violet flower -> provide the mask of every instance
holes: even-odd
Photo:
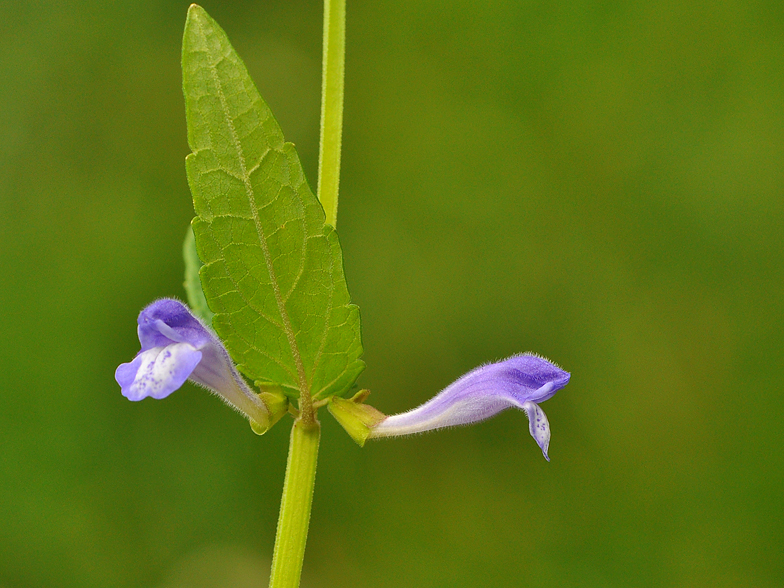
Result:
[[[151,304],[142,311],[138,318],[138,334],[142,349],[132,362],[119,365],[114,377],[122,389],[122,394],[131,401],[138,401],[147,397],[162,399],[178,389],[188,379],[218,395],[227,403],[248,417],[257,432],[262,432],[271,426],[270,406],[250,389],[238,372],[222,343],[214,333],[189,311],[187,306],[174,299],[161,299]]]
[[[488,418],[510,407],[515,407],[524,411],[529,419],[529,430],[549,462],[548,449],[550,438],[549,422],[538,404],[550,398],[568,383],[570,374],[547,360],[534,354],[527,353],[513,356],[503,361],[482,366],[467,373],[420,407],[404,413],[387,417],[369,427],[369,438],[389,437],[417,433],[445,427],[471,424]]]

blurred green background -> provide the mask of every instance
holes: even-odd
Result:
[[[784,585],[784,394],[784,4],[780,0],[499,2],[416,0],[349,2],[345,128],[339,226],[351,295],[362,311],[367,368],[359,383],[373,391],[371,403],[389,414],[416,406],[475,365],[531,349],[572,371],[571,384],[543,406],[554,430],[549,465],[528,434],[526,416],[512,410],[477,426],[357,447],[326,413],[303,588],[347,586],[771,587]],[[128,403],[112,378],[116,366],[138,352],[134,323],[139,309],[159,296],[183,296],[180,245],[193,212],[185,176],[186,134],[178,57],[188,1],[0,1],[0,303],[3,313],[0,373],[0,588],[266,586],[288,443],[287,421],[260,438],[217,399],[189,385],[163,402]],[[316,185],[322,6],[316,0],[208,1],[203,6],[224,26]]]

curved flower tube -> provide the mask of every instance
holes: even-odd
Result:
[[[545,458],[549,461],[548,452],[550,437],[549,423],[543,411],[537,404],[550,398],[568,383],[570,374],[547,360],[534,354],[527,353],[513,356],[503,361],[482,366],[467,373],[424,404],[410,411],[387,417],[370,427],[368,438],[377,438],[404,435],[453,426],[465,425],[484,420],[508,408],[514,407],[523,410],[529,419],[529,431],[542,450]]]
[[[138,318],[138,334],[142,349],[130,363],[121,364],[116,370],[115,378],[122,389],[122,394],[131,401],[138,401],[147,397],[162,399],[181,387],[187,379],[218,395],[228,404],[247,416],[256,431],[265,430],[278,418],[271,418],[270,407],[250,389],[238,372],[222,343],[214,333],[207,327],[182,303],[173,299],[161,299],[151,304],[142,311]]]

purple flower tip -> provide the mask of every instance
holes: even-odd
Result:
[[[138,318],[138,334],[142,349],[130,363],[121,364],[116,370],[115,379],[121,387],[123,395],[130,400],[137,401],[147,397],[162,399],[181,387],[187,379],[219,395],[229,404],[257,423],[264,425],[269,421],[267,408],[257,395],[252,392],[237,371],[224,346],[215,334],[190,312],[187,306],[174,299],[161,299],[151,304],[142,311]]]
[[[484,420],[510,407],[515,407],[524,411],[529,418],[529,431],[542,450],[545,458],[549,461],[548,452],[551,431],[546,416],[538,404],[550,398],[568,383],[570,374],[547,360],[534,354],[528,353],[514,356],[500,362],[484,365],[467,373],[424,404],[410,411],[388,417],[372,430],[370,438],[404,435],[453,426],[465,425]]]

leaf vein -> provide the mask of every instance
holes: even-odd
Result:
[[[244,152],[231,116],[224,91],[217,70],[217,63],[211,66],[210,71],[214,81],[233,144],[237,152],[238,161],[243,175],[242,179],[249,203],[260,244],[265,260],[276,302],[283,324],[283,330],[288,340],[295,362],[301,394],[309,395],[308,384],[302,360],[284,301],[283,301],[263,228],[256,208],[255,195],[246,166]]]

